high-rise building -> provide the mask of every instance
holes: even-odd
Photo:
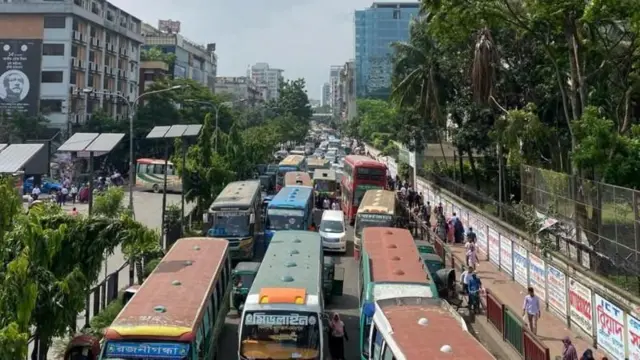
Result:
[[[369,8],[355,12],[355,50],[356,92],[358,97],[372,97],[387,98],[391,92],[391,86],[393,50],[390,45],[397,41],[407,41],[409,37],[409,28],[411,19],[419,14],[419,2],[376,3]]]
[[[340,73],[340,83],[339,87],[340,91],[340,107],[339,111],[340,119],[348,121],[353,119],[356,115],[355,71],[354,65],[354,61],[352,60],[346,62]]]
[[[241,101],[246,103],[249,105],[254,105],[263,101],[263,92],[255,83],[251,78],[244,76],[242,77],[217,77],[216,82],[216,92],[229,94],[234,97],[233,101]]]
[[[330,106],[330,101],[331,91],[330,84],[328,83],[324,83],[322,87],[321,95],[322,93],[321,102],[321,106]]]
[[[274,100],[279,98],[280,86],[284,80],[282,75],[284,71],[281,69],[271,68],[268,63],[257,63],[251,67],[251,77],[257,84],[261,84],[265,85],[268,90],[267,100]]]
[[[332,65],[330,68],[329,84],[330,86],[330,102],[329,104],[334,115],[337,116],[339,112],[340,104],[340,93],[339,89],[340,73],[342,69],[342,65]]]
[[[163,53],[170,53],[175,55],[175,62],[169,70],[170,74],[175,78],[182,78],[195,80],[207,87],[213,92],[215,91],[215,82],[217,74],[217,57],[215,53],[216,47],[216,43],[210,43],[205,46],[196,43],[175,32],[163,31],[148,24],[144,23],[142,27],[142,32],[145,42],[144,49],[148,50],[155,47],[159,48]]]
[[[140,20],[106,1],[73,0],[43,1],[36,0],[0,1],[0,48],[3,52],[0,61],[0,111],[6,113],[20,112],[27,115],[46,114],[50,126],[70,131],[71,125],[81,123],[96,110],[101,109],[113,117],[124,117],[128,109],[124,99],[134,101],[138,94],[139,60],[139,48],[143,41]]]

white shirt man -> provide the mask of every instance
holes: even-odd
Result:
[[[339,201],[334,201],[331,206],[331,209],[334,210],[340,210],[340,206],[338,202]]]
[[[34,186],[32,190],[32,195],[35,199],[36,198],[40,195],[41,191],[39,187],[38,186]]]
[[[323,209],[327,210],[330,209],[330,200],[327,198],[326,197],[323,201]]]

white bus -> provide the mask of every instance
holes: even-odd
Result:
[[[151,190],[157,193],[163,191],[164,185],[165,160],[161,159],[139,158],[141,159],[137,159],[136,174],[136,187],[139,187],[145,190]],[[176,192],[182,192],[182,180],[178,174],[174,165],[172,162],[167,162],[167,191]]]

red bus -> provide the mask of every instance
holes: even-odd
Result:
[[[365,156],[355,155],[350,155],[345,157],[343,174],[341,182],[342,202],[342,208],[346,218],[353,224],[359,205],[367,190],[374,189],[385,189],[387,186],[387,166],[382,163]]]

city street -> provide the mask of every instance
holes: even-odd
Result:
[[[345,274],[343,294],[341,297],[334,297],[331,304],[327,308],[328,312],[338,312],[345,324],[350,341],[345,344],[345,359],[358,359],[359,345],[358,346],[359,333],[358,272],[359,272],[357,263],[353,257],[353,228],[349,227],[348,231],[349,235],[347,255],[335,255],[336,265],[345,269]],[[238,327],[240,318],[234,309],[228,315],[226,319],[226,325],[219,343],[220,348],[218,360],[237,360],[238,342]]]

